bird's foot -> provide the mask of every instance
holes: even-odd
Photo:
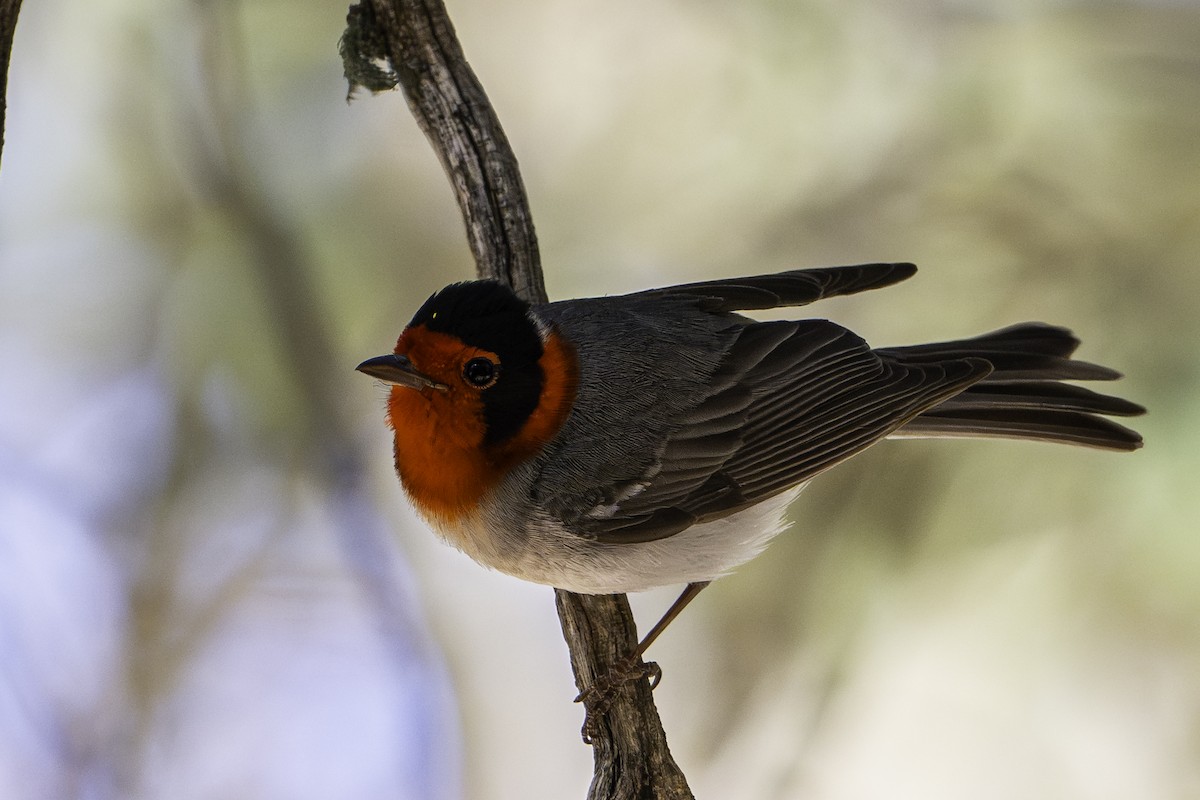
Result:
[[[611,670],[578,695],[573,701],[585,704],[585,721],[581,732],[583,740],[586,744],[591,744],[595,737],[600,718],[607,712],[612,703],[618,689],[625,685],[648,677],[652,691],[661,680],[662,671],[656,662],[641,662],[638,654],[631,658],[614,665]]]

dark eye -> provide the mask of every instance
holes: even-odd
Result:
[[[472,359],[466,363],[463,369],[463,375],[465,380],[472,385],[479,388],[486,388],[494,384],[498,377],[499,366],[487,358],[480,357]]]

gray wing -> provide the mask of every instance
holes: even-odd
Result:
[[[687,413],[678,417],[674,429],[665,437],[653,465],[622,487],[614,503],[596,505],[568,523],[585,535],[604,541],[624,542],[647,541],[671,535],[695,523],[728,515],[808,480],[890,434],[910,420],[987,375],[992,367],[984,360],[968,358],[912,366],[880,358],[860,337],[826,320],[752,324],[744,327],[710,382],[708,391]]]
[[[805,305],[819,300],[889,286],[911,277],[916,271],[915,265],[908,263],[872,263],[860,265],[793,270],[780,273],[693,283],[642,292],[627,297],[689,296],[699,298],[701,309],[712,312],[728,312],[740,310],[758,310]]]
[[[579,345],[582,372],[576,406],[559,437],[547,450],[533,489],[535,502],[582,535],[610,541],[642,541],[666,537],[700,521],[729,514],[804,481],[881,439],[923,410],[956,393],[991,369],[984,361],[957,358],[947,363],[904,365],[882,360],[856,335],[825,320],[755,323],[733,311],[795,305],[897,283],[916,272],[912,264],[878,264],[805,270],[689,284],[611,298],[568,301],[538,307],[537,312]]]

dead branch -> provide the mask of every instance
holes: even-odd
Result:
[[[359,84],[374,91],[400,84],[412,111],[448,174],[466,224],[467,235],[480,277],[503,281],[528,301],[546,301],[535,232],[517,162],[483,88],[466,61],[441,0],[370,0],[351,8],[342,47],[352,90]],[[595,767],[590,800],[637,798],[679,800],[692,797],[684,776],[671,757],[647,679],[623,684],[601,703],[587,700]],[[576,680],[581,691],[631,655],[637,643],[635,626],[625,595],[587,596],[557,590],[557,605]]]

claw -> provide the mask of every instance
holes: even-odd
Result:
[[[586,689],[579,693],[573,701],[585,704],[585,719],[580,733],[585,744],[592,744],[596,735],[600,719],[609,709],[618,689],[623,686],[645,678],[649,679],[649,687],[653,690],[661,680],[662,670],[656,662],[640,662],[638,655],[617,664],[607,673]]]

